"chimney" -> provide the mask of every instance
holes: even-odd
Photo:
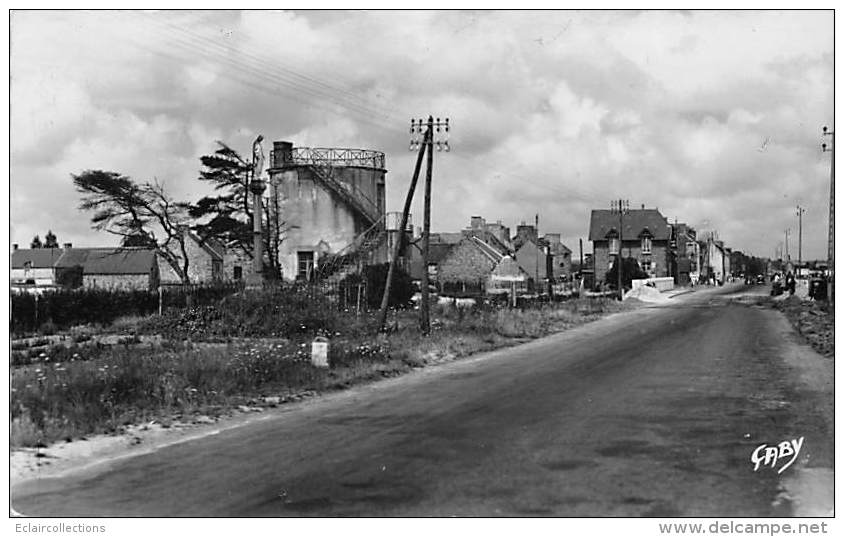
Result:
[[[71,249],[72,247],[72,243],[68,242],[66,243],[64,243],[63,246],[64,249]]]
[[[471,216],[470,219],[470,228],[473,230],[478,230],[483,228],[485,224],[484,219],[480,216]]]
[[[19,248],[19,247],[18,243],[15,243],[11,246],[13,246],[13,251],[17,251]]]
[[[644,210],[645,208],[645,204],[641,204],[641,209]]]

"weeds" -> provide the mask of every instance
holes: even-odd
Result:
[[[200,413],[219,413],[252,398],[299,391],[341,389],[359,381],[395,375],[414,368],[512,344],[524,338],[535,338],[591,319],[601,313],[620,309],[616,301],[576,300],[535,309],[513,310],[482,306],[465,310],[439,307],[434,310],[431,335],[424,336],[417,331],[415,311],[396,312],[398,329],[389,335],[375,334],[374,316],[342,314],[308,300],[306,296],[295,296],[291,304],[245,294],[226,298],[216,309],[196,308],[179,317],[154,316],[144,330],[175,328],[167,334],[190,335],[198,341],[224,336],[270,336],[277,339],[237,339],[224,344],[178,342],[174,339],[151,347],[129,346],[139,341],[137,335],[121,339],[122,345],[106,346],[98,344],[57,346],[46,352],[39,349],[15,351],[29,354],[13,355],[11,377],[11,440],[13,447],[117,430],[124,425],[153,418],[163,419]],[[314,334],[330,337],[329,369],[314,368],[310,362],[310,339]]]

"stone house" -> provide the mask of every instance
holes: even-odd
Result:
[[[158,288],[159,282],[159,275],[156,251],[148,248],[115,247],[117,248],[96,248],[74,249],[69,250],[60,263],[68,266],[81,266],[82,287],[92,289],[125,290],[153,290]]]
[[[159,276],[155,250],[147,248],[122,247],[88,248],[74,248],[68,243],[61,248],[45,249],[14,250],[12,254],[12,267],[10,282],[13,286],[27,286],[63,288],[138,289],[154,289],[158,287]]]
[[[507,253],[475,236],[467,236],[449,250],[447,254],[440,262],[437,269],[437,280],[441,293],[447,294],[454,293],[469,295],[480,295],[485,293],[492,273]]]
[[[642,269],[652,277],[669,277],[669,266],[671,262],[671,227],[658,209],[646,209],[643,205],[642,209],[633,209],[625,211],[621,214],[617,211],[600,209],[592,210],[590,222],[589,239],[593,244],[594,281],[596,285],[605,281],[606,274],[610,269],[617,256],[636,259]]]
[[[224,274],[224,263],[226,250],[219,242],[212,239],[204,240],[191,230],[184,230],[185,238],[185,248],[189,262],[188,267],[188,276],[191,284],[206,284],[220,282],[228,278],[228,274]],[[162,256],[157,256],[160,275],[160,284],[165,285],[181,285],[182,281],[174,269]],[[236,279],[234,267],[236,263],[231,269],[231,279]],[[233,262],[238,258],[230,257],[230,261]],[[181,264],[181,256],[177,256],[179,259]],[[240,273],[244,274],[242,267]]]

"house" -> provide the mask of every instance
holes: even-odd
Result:
[[[642,269],[652,277],[669,277],[669,265],[671,261],[671,241],[672,230],[665,217],[656,209],[646,209],[643,204],[642,209],[634,209],[622,211],[598,209],[592,210],[590,221],[589,239],[593,244],[594,281],[596,285],[605,281],[606,275],[618,255],[635,258]]]
[[[427,269],[430,283],[437,283],[439,275],[439,264],[460,241],[456,243],[446,242],[429,242],[429,257]],[[424,263],[419,245],[415,245],[410,248],[409,274],[413,280],[421,280],[422,276]]]
[[[234,264],[227,273],[224,273],[224,262],[226,258],[226,248],[214,239],[203,239],[194,232],[186,228],[183,231],[184,235],[185,249],[188,260],[188,276],[191,284],[205,284],[218,282],[228,279],[236,280],[238,272],[235,267],[240,266],[240,273],[242,278],[244,268],[250,264],[237,265],[237,256],[229,255],[229,262]],[[161,285],[182,285],[182,280],[170,264],[164,257],[159,255],[157,259]],[[176,254],[180,267],[182,263],[181,254]],[[178,253],[178,248],[174,249]]]
[[[725,275],[729,275],[729,255],[724,245],[723,241],[715,239],[717,235],[713,232],[709,232],[704,235],[705,239],[697,241],[702,253],[701,279],[708,283],[716,283],[723,284]]]
[[[63,248],[22,250],[15,248],[12,253],[12,266],[10,282],[15,287],[27,286],[59,288],[143,289],[156,289],[159,283],[158,265],[155,250],[147,248],[125,247],[85,248],[73,248],[71,243],[66,243]]]
[[[559,281],[562,279],[568,279],[572,273],[572,251],[561,242],[561,234],[557,233],[546,233],[542,239],[548,245],[549,253],[552,257],[553,274],[552,275],[555,281]]]
[[[14,243],[11,256],[10,283],[19,286],[24,285],[44,287],[57,285],[55,265],[64,252],[64,249],[54,248],[21,249]]]
[[[517,228],[517,233],[512,242],[515,252],[515,259],[524,272],[531,277],[531,282],[556,282],[568,278],[571,274],[571,250],[562,243],[560,233],[546,233],[542,238],[538,237],[538,232],[535,226],[522,223]]]
[[[439,263],[437,269],[437,280],[441,292],[445,294],[480,295],[486,292],[493,271],[508,253],[497,246],[486,242],[476,236],[466,236],[458,244],[453,246]]]
[[[117,290],[153,290],[158,288],[159,282],[159,269],[155,250],[148,248],[115,247],[113,248],[87,248],[69,249],[60,261],[59,266],[68,269],[72,267],[81,267],[82,284],[83,288]]]
[[[508,294],[511,298],[516,295],[529,292],[529,283],[530,277],[510,255],[505,255],[494,268],[489,277],[487,288],[487,294],[495,295],[502,294]]]
[[[683,286],[693,283],[697,283],[699,279],[700,255],[700,250],[697,240],[696,231],[685,223],[676,223],[672,225],[672,236],[671,241],[672,251],[671,268],[670,273],[674,278],[675,284]]]

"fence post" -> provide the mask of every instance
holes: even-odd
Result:
[[[159,285],[158,290],[158,312],[159,316],[163,315],[163,287]]]
[[[361,306],[362,282],[357,285],[357,304],[356,311],[359,316],[361,309]]]

